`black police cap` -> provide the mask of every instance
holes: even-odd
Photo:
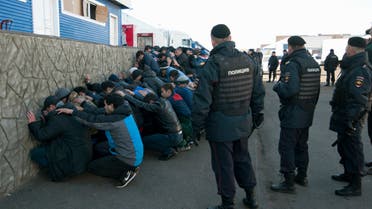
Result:
[[[220,24],[216,25],[212,28],[211,35],[217,38],[221,38],[222,39],[228,37],[230,35],[230,31],[228,27],[224,24]]]
[[[304,46],[302,45],[306,44],[305,40],[299,36],[290,36],[292,37],[288,38],[288,44],[292,46]]]
[[[349,45],[353,47],[363,48],[363,50],[366,46],[366,40],[360,37],[351,37],[350,39],[349,37],[348,44]]]

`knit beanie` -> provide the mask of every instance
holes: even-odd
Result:
[[[230,35],[230,31],[228,27],[224,24],[220,24],[216,25],[212,28],[211,35],[214,37],[223,39],[224,38],[228,37]]]

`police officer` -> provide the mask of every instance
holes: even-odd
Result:
[[[230,30],[225,24],[218,24],[211,29],[211,41],[214,48],[210,53],[209,58],[200,74],[200,83],[194,94],[193,99],[192,122],[195,137],[199,136],[200,130],[205,127],[206,133],[206,139],[209,141],[211,152],[212,167],[215,174],[218,189],[218,193],[222,199],[222,204],[209,209],[234,209],[235,178],[239,186],[245,190],[247,196],[242,200],[246,206],[253,209],[258,207],[253,193],[256,182],[255,175],[252,167],[251,160],[248,150],[248,139],[253,130],[253,124],[258,125],[263,119],[263,114],[264,96],[265,92],[259,74],[259,72],[254,63],[246,54],[235,49],[235,43],[231,41]]]
[[[295,193],[294,183],[307,187],[307,172],[309,159],[308,152],[308,138],[309,128],[312,124],[315,107],[318,101],[320,86],[320,68],[316,61],[308,54],[304,46],[305,40],[298,36],[291,36],[288,40],[288,55],[283,62],[285,63],[281,78],[274,86],[273,89],[279,96],[281,104],[279,112],[279,116],[281,128],[279,144],[279,153],[281,158],[280,165],[280,171],[284,176],[284,181],[277,184],[272,184],[270,188],[274,191],[286,193]]]
[[[273,82],[275,81],[277,68],[279,64],[279,61],[276,55],[276,53],[277,52],[273,51],[272,52],[271,58],[270,56],[268,63],[269,75],[269,80],[266,82],[271,82],[271,75],[273,75],[272,83]]]
[[[367,59],[366,60],[366,64],[369,69],[372,70],[372,37],[371,37],[370,37],[367,42],[367,45],[365,50]],[[370,139],[371,145],[372,143],[372,114],[371,109],[368,113],[368,134]],[[365,165],[368,167],[370,167],[367,172],[368,175],[372,175],[372,162],[370,162]],[[366,35],[370,35],[372,36],[372,27],[366,30]],[[372,99],[371,97],[370,99]]]
[[[335,79],[335,71],[338,65],[338,57],[334,54],[334,50],[332,48],[327,56],[324,62],[324,69],[327,73],[326,81],[326,85],[324,86],[329,86],[330,84],[330,79],[332,82],[332,86],[334,85]]]
[[[361,139],[362,124],[366,114],[370,106],[368,103],[371,85],[371,76],[369,71],[365,65],[365,55],[364,50],[366,46],[365,40],[360,37],[351,37],[346,48],[346,54],[342,60],[340,66],[342,70],[341,75],[338,79],[336,85],[331,102],[332,114],[330,121],[330,130],[337,132],[337,149],[341,158],[340,162],[344,168],[344,173],[337,175],[333,175],[331,179],[338,181],[344,181],[350,183],[345,188],[335,191],[335,195],[346,196],[361,196],[361,174],[363,173],[364,163],[363,145]]]

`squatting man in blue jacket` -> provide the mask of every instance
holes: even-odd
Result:
[[[57,110],[58,113],[70,114],[76,117],[78,121],[90,127],[105,131],[107,142],[108,152],[106,156],[92,161],[88,166],[88,171],[100,176],[108,177],[116,179],[120,181],[116,188],[122,188],[128,185],[136,176],[143,159],[144,150],[140,134],[132,114],[131,108],[119,94],[110,94],[104,97],[104,111],[88,104],[83,101],[79,102],[84,109],[83,111],[79,111],[71,109],[63,108]]]

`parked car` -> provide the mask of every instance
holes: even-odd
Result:
[[[313,54],[312,56],[319,65],[324,65],[323,61],[321,59],[321,55],[317,54]]]

